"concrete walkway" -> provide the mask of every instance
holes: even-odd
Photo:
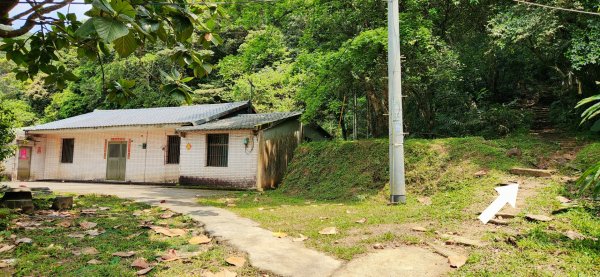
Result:
[[[168,208],[176,212],[183,213],[204,224],[204,228],[211,236],[220,238],[240,250],[248,253],[252,266],[283,276],[330,276],[341,266],[341,262],[320,252],[306,248],[301,243],[295,243],[288,239],[280,239],[273,236],[271,231],[259,227],[258,223],[248,219],[240,217],[233,213],[223,209],[207,206],[200,206],[196,201],[196,195],[203,196],[217,195],[223,192],[215,191],[191,189],[181,189],[164,187],[140,185],[126,185],[79,183],[29,182],[7,183],[14,188],[23,183],[29,187],[47,187],[56,192],[69,192],[81,194],[107,194]],[[160,200],[167,201],[161,205]]]

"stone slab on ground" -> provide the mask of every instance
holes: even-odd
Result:
[[[227,242],[234,247],[248,254],[251,265],[259,269],[272,272],[278,275],[287,276],[312,276],[316,277],[329,276],[342,265],[340,261],[320,252],[308,248],[287,238],[280,239],[273,236],[271,231],[259,227],[259,224],[249,219],[240,217],[230,211],[210,206],[200,206],[197,202],[197,197],[225,194],[224,192],[205,190],[176,188],[146,185],[107,184],[89,183],[70,183],[36,182],[29,184],[46,186],[55,192],[68,192],[82,194],[107,194],[116,196],[167,208],[175,212],[185,214],[204,224],[204,228],[211,236]],[[11,186],[18,186],[13,182]]]
[[[405,246],[399,248],[382,250],[371,253],[351,261],[333,275],[335,277],[373,277],[396,276],[445,276],[450,270],[447,259],[439,255],[425,249],[413,246]]]
[[[554,171],[548,170],[539,169],[523,168],[513,168],[509,170],[511,174],[538,177],[551,177],[553,172]]]

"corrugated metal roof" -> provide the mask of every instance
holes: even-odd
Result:
[[[301,116],[301,112],[284,112],[280,113],[249,114],[243,114],[228,118],[218,120],[195,126],[181,127],[176,130],[180,132],[191,131],[225,130],[233,130],[254,129],[259,128],[264,125],[273,123],[285,120],[289,118]]]
[[[197,105],[189,106],[134,109],[110,110],[96,110],[93,112],[36,126],[25,128],[26,131],[57,130],[70,129],[91,128],[114,127],[148,125],[179,124],[201,124],[208,121],[213,120],[233,112],[249,106],[249,101],[230,103]]]

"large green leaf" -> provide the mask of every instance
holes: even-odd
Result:
[[[109,43],[115,40],[128,34],[129,30],[125,24],[115,19],[111,18],[100,17],[98,18],[94,18],[93,21],[98,36],[106,42]]]
[[[136,15],[136,11],[135,10],[131,4],[125,1],[120,0],[116,0],[111,3],[112,7],[115,11],[116,13],[120,15],[124,15],[132,19],[133,20],[134,19]]]
[[[177,39],[181,41],[185,41],[190,38],[193,32],[193,25],[189,18],[182,16],[176,15],[178,16],[173,16],[173,25]]]
[[[90,19],[86,21],[75,31],[75,35],[79,37],[87,37],[95,32],[95,27],[93,22],[94,20],[92,19]]]
[[[134,37],[133,32],[128,32],[130,33],[113,41],[113,45],[115,50],[118,52],[120,57],[124,58],[128,56],[136,50],[138,46],[135,36]]]
[[[92,3],[92,5],[93,7],[108,13],[111,15],[114,15],[115,11],[112,7],[110,3],[107,2],[109,1],[103,0],[93,0]]]

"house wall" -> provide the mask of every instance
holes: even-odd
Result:
[[[172,183],[177,182],[179,175],[179,164],[166,164],[166,155],[167,135],[174,135],[175,126],[159,128],[155,127],[143,127],[79,130],[44,133],[37,132],[36,144],[32,156],[32,178],[38,180],[73,180],[96,181],[106,181],[106,170],[107,164],[105,146],[109,141],[128,141],[128,157],[126,163],[125,181],[132,182],[163,183]],[[74,150],[73,163],[60,163],[62,138],[74,138]],[[143,149],[142,144],[147,142],[147,149]]]
[[[256,189],[256,184],[258,141],[257,137],[249,130],[235,131],[193,132],[186,133],[182,138],[180,178],[180,183],[187,185],[195,185],[209,188],[252,189]],[[228,167],[210,167],[206,166],[207,159],[206,134],[221,134],[224,133],[229,133],[228,156]],[[243,143],[245,138],[250,139],[247,148]]]
[[[290,120],[270,128],[261,131],[259,135],[259,151],[257,179],[257,185],[260,190],[264,189],[275,188],[282,180],[287,169],[287,166],[292,159],[294,151],[301,141],[302,135],[302,124],[297,120]]]

